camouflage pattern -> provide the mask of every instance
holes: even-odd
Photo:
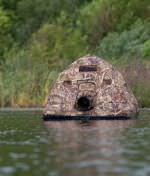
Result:
[[[118,116],[124,116],[131,117],[136,115],[138,110],[138,105],[137,101],[132,93],[127,86],[127,85],[120,72],[116,70],[113,66],[100,58],[93,56],[87,56],[80,58],[74,62],[65,70],[60,74],[54,85],[51,90],[46,104],[44,110],[44,115],[67,115],[72,116],[76,115],[103,116],[107,116],[111,115]],[[82,111],[78,105],[79,99],[86,96],[90,104],[88,104],[88,109]]]

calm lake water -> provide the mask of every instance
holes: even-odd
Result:
[[[54,122],[43,122],[41,118],[41,112],[35,111],[30,112],[0,112],[0,176],[102,176],[145,176],[150,176],[150,111],[141,111],[138,120],[116,121],[100,121],[82,122],[78,121]]]

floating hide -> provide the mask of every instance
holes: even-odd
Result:
[[[44,119],[59,119],[59,117],[64,117],[64,119],[69,119],[77,117],[87,118],[92,119],[104,117],[109,119],[111,117],[116,118],[121,117],[126,118],[133,117],[137,114],[138,108],[138,104],[136,99],[128,87],[120,72],[116,70],[113,66],[100,58],[93,56],[87,56],[80,58],[71,64],[67,69],[60,73],[58,78],[52,88],[48,97],[47,102],[44,109]]]

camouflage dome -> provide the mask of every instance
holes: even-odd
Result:
[[[65,70],[61,73],[52,88],[46,104],[44,110],[44,116],[51,115],[77,116],[120,116],[131,117],[137,114],[138,105],[136,100],[132,92],[128,89],[127,85],[120,72],[116,70],[113,66],[100,58],[93,56],[87,56],[80,58],[74,62]]]

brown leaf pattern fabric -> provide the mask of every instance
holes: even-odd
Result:
[[[90,55],[80,58],[67,67],[68,68],[61,73],[53,86],[51,90],[44,109],[44,115],[49,115],[47,114],[54,115],[78,115],[103,116],[112,115],[117,116],[121,115],[128,116],[136,116],[138,109],[138,104],[136,99],[133,94],[129,89],[121,73],[114,68],[113,66],[102,59],[95,56],[88,56]],[[87,97],[91,107],[85,111],[80,110],[77,108],[77,104],[80,97]]]

